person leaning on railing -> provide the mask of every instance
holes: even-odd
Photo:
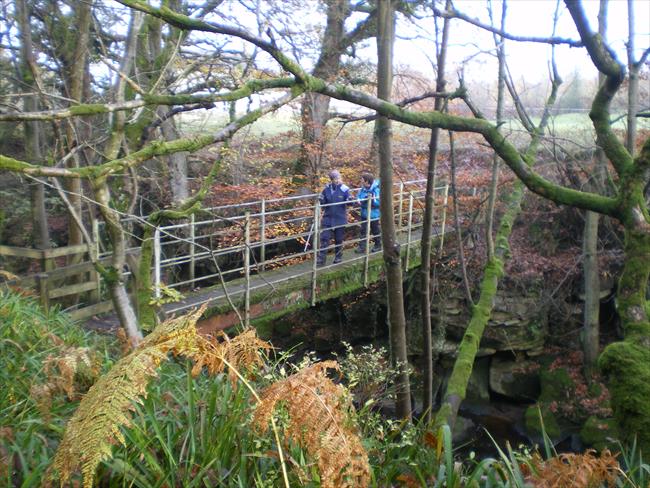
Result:
[[[379,220],[380,216],[380,211],[379,194],[380,190],[379,185],[379,180],[374,178],[372,174],[367,172],[362,174],[362,186],[357,196],[357,203],[360,208],[361,221],[360,222],[359,242],[355,253],[360,254],[365,253],[366,247],[366,238],[368,227],[367,223],[368,217],[368,201],[370,198],[370,230],[373,236],[374,245],[370,252],[377,252],[381,250],[380,226]]]
[[[325,265],[329,244],[333,235],[335,242],[335,254],[334,265],[342,261],[342,247],[344,236],[345,225],[347,224],[347,206],[351,203],[352,199],[349,187],[343,183],[339,171],[334,170],[329,173],[330,183],[326,185],[319,197],[319,200],[323,210],[322,226],[323,230],[320,237],[320,250],[317,263],[320,266]]]

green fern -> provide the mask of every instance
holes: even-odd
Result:
[[[102,460],[110,458],[113,445],[117,442],[124,445],[125,439],[119,428],[131,425],[131,412],[134,408],[134,402],[142,403],[142,398],[146,396],[146,389],[149,381],[157,375],[157,366],[167,358],[168,353],[181,354],[196,359],[204,349],[203,340],[197,335],[195,324],[203,312],[204,307],[195,312],[163,323],[147,336],[137,348],[121,360],[89,390],[67,425],[64,436],[55,456],[53,467],[58,473],[62,483],[67,482],[72,474],[81,468],[84,488],[92,488],[95,470]]]

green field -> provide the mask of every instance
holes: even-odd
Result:
[[[549,130],[552,135],[579,146],[593,147],[595,137],[593,127],[587,113],[570,113],[553,116],[549,123]],[[299,119],[295,111],[285,110],[278,113],[270,114],[260,119],[250,126],[240,131],[239,136],[249,136],[257,138],[271,137],[291,131],[300,132],[300,126]],[[218,130],[226,125],[229,117],[222,111],[213,110],[207,111],[203,110],[184,114],[180,118],[179,127],[184,134],[190,135],[206,133]],[[503,130],[515,143],[524,144],[528,139],[527,133],[518,119],[511,119],[504,124]],[[373,124],[361,121],[346,125],[340,136],[352,133],[368,136],[372,133]],[[422,130],[399,123],[394,123],[394,133],[399,136]],[[620,118],[614,125],[614,129],[618,131],[624,131],[626,127],[625,118]],[[650,129],[650,119],[638,119],[638,129]],[[334,120],[329,123],[337,134],[341,124]],[[537,117],[532,119],[536,125],[541,120]],[[618,119],[620,114],[613,114],[612,119]]]

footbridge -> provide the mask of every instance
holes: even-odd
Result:
[[[178,314],[204,304],[208,306],[201,328],[205,330],[223,329],[238,323],[270,323],[279,316],[368,286],[383,279],[383,261],[381,251],[373,252],[369,221],[359,222],[360,205],[370,205],[368,200],[350,206],[341,262],[333,264],[334,244],[328,246],[328,262],[323,266],[318,266],[320,223],[325,207],[318,202],[318,193],[281,198],[260,200],[210,208],[204,212],[209,218],[191,218],[186,222],[158,227],[154,235],[154,296],[163,303],[162,309],[167,316]],[[404,269],[419,266],[426,180],[400,182],[395,186],[393,200],[397,233]],[[448,186],[436,187],[433,233],[435,248],[443,246],[447,212]]]
[[[200,214],[180,223],[156,227],[153,239],[153,292],[165,316],[179,314],[204,304],[208,305],[202,326],[212,330],[225,328],[237,323],[270,322],[281,315],[364,288],[383,279],[383,261],[381,251],[373,253],[369,221],[359,222],[360,205],[371,205],[368,200],[350,205],[341,262],[333,264],[334,244],[328,246],[328,261],[325,266],[316,266],[320,250],[321,215],[327,209],[317,201],[319,194],[304,194],[281,198],[271,198],[203,209]],[[35,289],[44,308],[54,305],[66,308],[76,320],[84,320],[113,309],[100,276],[90,261],[109,262],[110,249],[102,226],[94,225],[92,242],[83,245],[42,251],[0,245],[0,258],[40,260],[40,273],[7,281],[4,285]],[[393,206],[404,269],[419,265],[426,180],[414,180],[396,184],[393,193]],[[448,186],[440,186],[434,191],[435,205],[433,235],[440,249],[443,245],[447,212]],[[71,254],[79,256],[77,264],[56,268],[56,260]],[[125,228],[135,228],[143,222],[143,218],[131,218],[124,221]],[[103,328],[117,319],[101,318],[88,325]],[[138,245],[126,250],[136,263],[140,249]]]

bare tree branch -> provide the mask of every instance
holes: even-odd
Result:
[[[520,42],[529,42],[549,44],[555,45],[560,44],[565,44],[574,47],[584,47],[583,41],[567,38],[559,37],[545,37],[523,36],[516,36],[502,30],[489,24],[486,24],[459,11],[454,8],[450,10],[442,10],[434,8],[434,14],[444,18],[450,18],[462,20],[480,28],[509,40]]]

